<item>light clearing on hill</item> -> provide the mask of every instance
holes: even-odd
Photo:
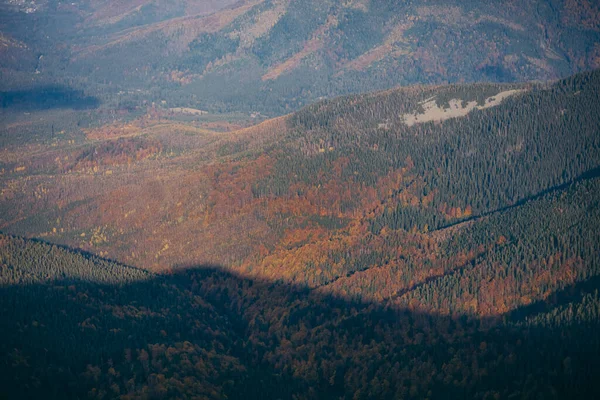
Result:
[[[416,110],[414,113],[404,114],[403,118],[406,125],[412,126],[418,123],[424,123],[434,121],[441,121],[453,118],[463,117],[475,109],[481,110],[493,107],[501,104],[504,99],[524,91],[525,90],[508,90],[486,99],[484,105],[478,105],[477,101],[466,102],[460,99],[453,99],[448,102],[449,108],[443,108],[437,105],[435,97],[427,99],[419,103],[425,112],[419,113]]]

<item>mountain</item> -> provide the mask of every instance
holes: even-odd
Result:
[[[598,5],[591,1],[549,0],[494,2],[355,0],[247,0],[237,1],[137,0],[61,2],[53,0],[0,0],[0,398],[275,398],[279,399],[446,398],[599,398],[600,253],[600,90]]]
[[[1,62],[4,86],[41,84],[61,84],[83,88],[92,96],[99,96],[110,106],[142,106],[143,100],[168,103],[172,107],[189,107],[214,111],[258,111],[271,115],[283,114],[323,97],[388,88],[400,85],[485,81],[504,82],[556,79],[581,71],[600,67],[600,10],[594,1],[546,0],[508,2],[435,0],[402,2],[387,0],[320,1],[306,0],[260,0],[224,1],[156,0],[88,1],[69,3],[50,1],[5,1],[0,24],[5,51],[12,53]]]
[[[391,265],[382,266],[377,274],[331,285],[325,290],[311,290],[279,280],[251,279],[214,267],[196,267],[161,276],[53,245],[4,235],[0,236],[0,326],[4,335],[0,345],[0,366],[3,398],[278,398],[526,398],[593,398],[599,396],[596,379],[600,371],[598,331],[600,318],[598,238],[600,178],[586,178],[577,183],[562,187],[528,202],[494,214],[438,238],[448,258],[473,246],[482,249],[473,261],[388,296],[389,285],[377,289],[377,284],[394,270]],[[423,260],[422,269],[434,268],[436,264]]]
[[[355,271],[389,263],[404,265],[404,259],[414,251],[425,257],[429,250],[408,244],[422,240],[436,242],[434,233],[522,203],[542,193],[577,180],[600,166],[599,117],[600,72],[591,72],[550,84],[491,85],[487,84],[405,88],[322,101],[293,114],[229,132],[216,129],[223,124],[210,115],[188,117],[172,110],[166,113],[156,109],[127,124],[113,122],[109,113],[105,125],[80,128],[94,111],[45,110],[41,122],[19,113],[9,120],[3,133],[2,180],[4,188],[0,200],[0,228],[7,233],[38,238],[86,250],[137,267],[158,270],[210,263],[271,278],[284,276],[295,282],[313,287],[327,284]],[[399,251],[396,244],[408,242]]]

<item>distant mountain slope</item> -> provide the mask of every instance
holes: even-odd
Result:
[[[46,59],[36,67],[44,79],[56,79],[67,70],[70,80],[97,92],[106,93],[140,89],[147,90],[154,101],[166,100],[175,106],[218,109],[257,110],[274,114],[284,113],[319,98],[417,83],[544,80],[562,77],[576,72],[600,67],[600,28],[596,17],[600,12],[595,2],[563,0],[558,1],[462,2],[447,0],[400,2],[388,0],[319,1],[307,0],[246,0],[237,2],[147,1],[89,1],[71,6],[48,1],[31,13],[9,11],[0,21],[0,30],[25,43]],[[33,72],[24,60],[23,68]]]

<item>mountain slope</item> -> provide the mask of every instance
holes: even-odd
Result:
[[[198,108],[250,110],[281,114],[319,98],[415,83],[441,83],[467,81],[516,81],[553,79],[600,66],[600,30],[595,17],[599,11],[596,3],[565,0],[554,2],[517,0],[501,4],[491,1],[466,3],[449,0],[431,0],[424,2],[398,2],[386,0],[348,1],[279,0],[275,1],[247,0],[234,3],[192,2],[183,1],[155,1],[87,2],[72,8],[52,2],[29,14],[10,12],[0,23],[0,30],[22,41],[47,59],[36,67],[44,79],[56,79],[58,70],[68,73],[70,82],[82,85],[95,94],[147,90],[154,101],[166,100],[172,105]]]
[[[280,279],[314,288],[329,285],[359,271],[390,265],[398,271],[407,268],[398,291],[475,260],[480,252],[474,244],[448,259],[438,238],[459,223],[478,220],[581,179],[600,166],[599,111],[600,73],[585,73],[550,85],[472,85],[399,89],[320,102],[294,114],[239,131],[222,133],[146,118],[119,129],[113,125],[91,130],[74,145],[56,137],[63,148],[33,144],[5,152],[0,226],[7,232],[61,243],[146,269],[160,270],[211,263],[262,279]],[[406,122],[434,110],[445,116],[457,114],[461,117],[411,124]],[[420,270],[425,259],[432,266]],[[499,93],[510,93],[500,103]]]
[[[448,257],[473,243],[485,249],[475,262],[460,272],[447,274],[405,291],[404,295],[377,299],[371,290],[385,274],[380,270],[376,275],[330,286],[328,290],[308,290],[281,282],[247,278],[210,268],[197,268],[166,275],[156,275],[46,244],[7,236],[0,237],[0,305],[3,340],[0,346],[0,370],[7,383],[1,391],[4,398],[36,397],[61,398],[167,398],[191,396],[210,398],[339,398],[458,397],[480,398],[517,396],[527,398],[597,397],[600,345],[594,332],[598,329],[600,304],[598,295],[600,263],[596,249],[600,179],[594,177],[472,224],[444,240]],[[470,310],[461,318],[446,317],[445,304],[451,312]],[[485,307],[494,307],[490,318],[475,317]]]

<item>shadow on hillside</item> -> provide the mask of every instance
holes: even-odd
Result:
[[[419,314],[375,304],[358,303],[278,282],[245,279],[212,266],[182,270],[144,280],[111,285],[91,283],[83,279],[62,279],[26,285],[0,286],[0,333],[0,374],[6,381],[0,392],[0,398],[73,398],[90,397],[111,398],[127,394],[134,398],[180,398],[191,394],[213,398],[396,398],[493,398],[496,394],[502,398],[595,398],[600,392],[596,380],[600,372],[600,340],[597,334],[598,321],[583,324],[567,323],[556,329],[502,325],[487,326],[482,320]],[[590,289],[598,288],[597,280]]]
[[[546,195],[562,191],[577,183],[598,178],[600,177],[600,166],[587,171],[573,179],[562,184],[556,185],[532,195],[519,200],[513,204],[466,218],[460,219],[460,220],[437,228],[436,231],[447,229],[460,224],[489,216],[497,213],[501,213],[513,209],[517,208],[529,202],[541,199]]]
[[[0,92],[0,108],[4,109],[24,111],[35,111],[53,109],[62,109],[66,108],[77,109],[92,109],[97,108],[100,104],[100,100],[95,97],[87,96],[82,91],[69,88],[65,86],[56,85],[52,86],[39,87],[25,90]]]
[[[566,304],[573,302],[581,302],[586,293],[593,293],[600,288],[600,276],[594,276],[587,280],[570,285],[563,289],[555,292],[545,301],[538,301],[510,312],[506,316],[512,320],[523,320],[541,313],[548,313],[560,306]]]

